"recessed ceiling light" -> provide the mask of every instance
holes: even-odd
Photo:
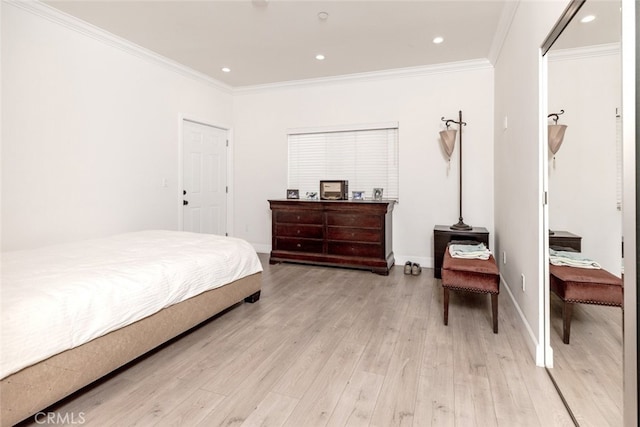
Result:
[[[321,21],[325,21],[327,20],[329,15],[328,13],[323,11],[324,12],[319,12],[317,16]]]
[[[583,23],[588,23],[593,21],[597,18],[593,15],[588,15],[584,17],[579,21]]]
[[[232,70],[231,69],[227,67],[223,67],[221,70],[226,73],[228,73]]]
[[[443,42],[445,38],[438,36],[434,38],[433,41],[434,44],[439,44]]]
[[[318,54],[314,57],[318,60],[324,60],[325,58],[326,57],[322,54]]]

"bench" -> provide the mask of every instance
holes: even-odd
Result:
[[[592,269],[564,266],[557,266],[550,263],[550,288],[563,302],[562,314],[563,318],[563,342],[569,345],[570,335],[570,329],[573,306],[576,303],[623,307],[623,284],[622,279],[603,269]]]
[[[493,327],[493,332],[498,334],[498,299],[500,279],[498,269],[493,254],[488,260],[455,258],[451,256],[447,247],[444,256],[442,270],[442,284],[444,292],[444,324],[448,326],[449,290],[464,291],[479,293],[487,293],[491,295],[491,300]]]

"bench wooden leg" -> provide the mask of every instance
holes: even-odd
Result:
[[[493,323],[493,332],[497,334],[498,332],[498,294],[491,294],[492,317]]]
[[[569,344],[570,338],[570,330],[571,322],[573,307],[573,303],[565,302],[564,301],[562,310],[563,314],[563,341],[565,344]]]
[[[444,290],[444,326],[448,325],[448,317],[449,299],[449,289],[447,288],[443,288]]]

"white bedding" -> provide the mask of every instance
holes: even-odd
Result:
[[[148,316],[164,308],[209,290],[261,271],[262,267],[253,247],[244,240],[221,236],[172,231],[142,231],[105,238],[24,251],[4,252],[2,258],[0,345],[0,379],[60,352],[77,346]]]

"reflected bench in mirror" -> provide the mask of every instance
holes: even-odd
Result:
[[[623,292],[622,279],[603,269],[593,269],[554,265],[550,264],[550,289],[563,301],[563,342],[569,345],[570,335],[570,330],[573,305],[577,303],[623,307]]]

